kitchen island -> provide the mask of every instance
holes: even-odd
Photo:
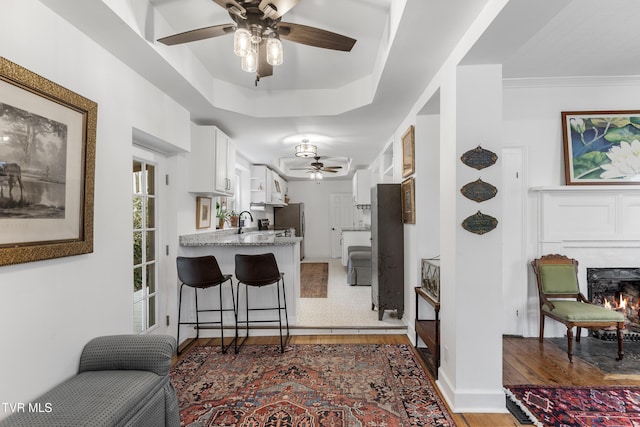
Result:
[[[255,255],[272,252],[275,256],[279,269],[284,275],[287,310],[290,327],[296,324],[297,301],[300,294],[300,247],[301,237],[281,237],[273,231],[254,231],[241,234],[231,234],[223,232],[201,233],[179,236],[179,256],[194,257],[208,255],[215,256],[223,274],[233,274],[233,288],[235,293],[237,282],[235,276],[235,254]],[[277,305],[277,295],[275,286],[267,286],[263,288],[251,287],[249,297],[249,308],[272,307]],[[199,308],[217,307],[219,292],[217,287],[199,292]],[[188,319],[187,312],[195,322],[194,307],[189,308],[187,303],[193,304],[193,297],[187,297],[187,290],[183,299],[183,321]],[[250,320],[261,320],[277,318],[277,311],[250,312]],[[233,307],[229,286],[225,284],[223,290],[223,303],[226,309]],[[225,312],[224,324],[233,327],[234,321],[232,312]],[[210,335],[201,330],[201,336],[218,336],[218,328],[213,325]],[[200,321],[208,314],[207,320],[217,320],[218,313],[203,313]],[[243,301],[240,308],[244,308],[245,291],[244,285],[240,287],[240,295]],[[277,329],[277,322],[273,324],[264,324]],[[252,331],[252,335],[259,335],[257,331]],[[269,335],[273,332],[265,329]]]

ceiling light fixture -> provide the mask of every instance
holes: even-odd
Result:
[[[300,144],[295,147],[296,153],[295,152],[296,157],[311,158],[317,156],[317,146],[309,143],[309,140],[303,139],[301,144]]]
[[[315,172],[311,172],[310,175],[310,179],[313,180],[321,180],[323,179],[323,175],[321,171],[317,171]]]
[[[269,28],[263,33],[262,28],[257,26],[252,26],[252,31],[242,27],[238,27],[234,33],[234,53],[241,58],[241,67],[243,71],[250,72],[256,72],[258,64],[260,60],[259,55],[266,54],[266,61],[269,65],[274,66],[283,64],[283,51],[282,44],[276,32]],[[260,50],[260,45],[263,41],[263,35],[266,40],[266,49]]]

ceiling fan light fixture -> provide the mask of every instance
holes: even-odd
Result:
[[[257,52],[255,49],[251,48],[246,55],[241,58],[241,67],[243,71],[248,72],[257,72],[257,65],[258,61]]]
[[[247,29],[243,28],[238,28],[234,34],[234,52],[237,56],[244,57],[248,54],[252,47],[251,42],[251,33]]]
[[[317,154],[317,146],[304,142],[303,143],[298,145],[295,147],[296,153],[296,157],[311,158],[316,156]]]
[[[275,34],[267,40],[266,50],[267,52],[267,61],[270,65],[275,66],[283,64],[283,51],[282,44]]]

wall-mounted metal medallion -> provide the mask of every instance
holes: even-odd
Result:
[[[460,189],[461,193],[467,198],[471,200],[475,201],[479,203],[488,200],[492,198],[496,195],[498,191],[496,187],[489,183],[482,181],[479,177],[479,179],[473,182],[468,183]]]
[[[462,227],[466,230],[473,233],[481,235],[491,231],[497,227],[498,221],[497,219],[489,215],[485,215],[479,211],[477,213],[466,218],[462,223]]]
[[[498,156],[493,152],[489,150],[484,149],[480,145],[474,149],[468,151],[464,153],[461,157],[461,161],[466,165],[473,168],[480,170],[487,167],[491,166],[496,163]]]

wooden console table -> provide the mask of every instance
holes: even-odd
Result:
[[[416,298],[416,316],[415,325],[416,337],[415,341],[418,352],[422,357],[432,372],[436,380],[438,376],[438,369],[440,365],[440,334],[439,315],[440,303],[427,294],[421,287],[415,287],[414,289],[418,298]],[[420,297],[434,307],[435,315],[435,319],[420,319],[419,310],[419,303]],[[418,336],[424,342],[429,351],[429,353],[418,348]]]

